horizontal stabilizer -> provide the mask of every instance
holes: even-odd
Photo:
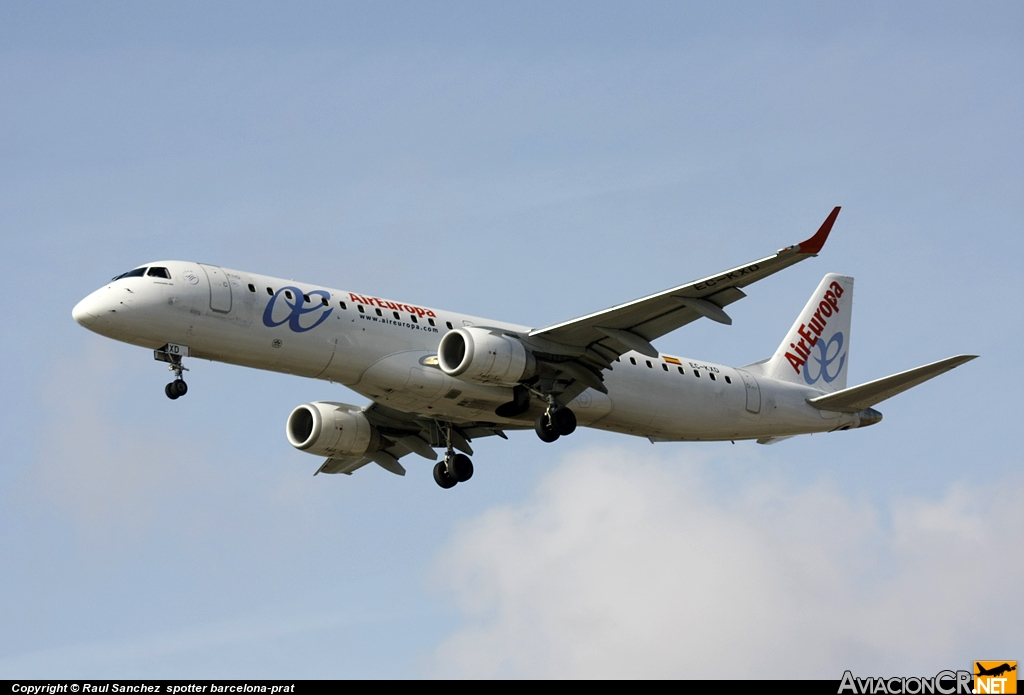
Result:
[[[855,413],[868,408],[976,358],[976,355],[958,355],[940,361],[829,394],[809,399],[808,403],[821,410]]]

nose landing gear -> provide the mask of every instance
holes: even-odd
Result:
[[[165,386],[165,393],[169,399],[174,400],[186,394],[187,392],[187,384],[183,379],[177,378]]]
[[[183,378],[183,372],[189,370],[182,365],[182,357],[189,355],[189,347],[175,344],[167,344],[163,348],[154,351],[154,359],[168,363],[168,369],[174,373],[176,379],[165,386],[165,394],[169,399],[174,400],[186,394],[188,389],[187,385]]]

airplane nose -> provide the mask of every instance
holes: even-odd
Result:
[[[72,315],[75,321],[84,327],[88,328],[94,324],[97,320],[102,311],[99,300],[97,293],[93,293],[88,296],[76,304],[72,311]]]
[[[87,327],[96,320],[96,316],[88,312],[87,307],[88,303],[87,300],[82,300],[73,308],[72,313],[74,320],[82,326]]]

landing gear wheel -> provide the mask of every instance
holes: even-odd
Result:
[[[568,408],[561,408],[554,411],[551,417],[551,423],[552,429],[560,435],[565,436],[572,434],[575,430],[577,426],[577,420],[572,410]]]
[[[438,462],[433,469],[433,476],[437,484],[444,489],[449,489],[455,486],[458,481],[448,475],[445,462]]]
[[[167,384],[165,388],[165,393],[167,397],[173,400],[185,395],[188,389],[187,385],[181,378]]]
[[[535,422],[535,430],[539,438],[543,441],[549,443],[556,441],[560,436],[558,432],[553,429],[550,423],[548,413],[542,413]]]
[[[458,482],[466,482],[472,477],[474,470],[473,465],[469,457],[463,454],[455,454],[447,463],[447,475]]]
[[[168,363],[168,369],[174,373],[175,380],[165,386],[165,392],[166,396],[173,400],[185,395],[188,388],[182,377],[184,372],[189,370],[182,364],[182,357],[189,355],[189,347],[169,343],[154,351],[154,359]]]

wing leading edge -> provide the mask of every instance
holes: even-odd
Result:
[[[659,353],[651,344],[653,340],[702,317],[728,324],[732,321],[722,308],[746,296],[742,288],[817,254],[827,239],[840,210],[837,205],[815,234],[803,242],[784,248],[775,254],[699,280],[559,324],[531,331],[527,336],[538,343],[547,345],[553,353],[559,346],[586,350],[592,361],[609,363],[623,353],[632,350],[654,357]],[[594,352],[604,360],[593,359]]]

